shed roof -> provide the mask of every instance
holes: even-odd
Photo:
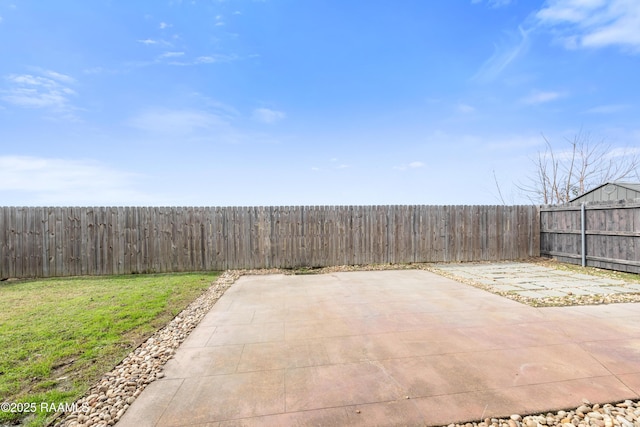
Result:
[[[619,187],[625,188],[640,193],[640,183],[628,182],[619,182],[615,181],[613,182],[606,182],[580,195],[575,197],[568,202],[570,203],[585,196],[586,195],[591,193],[607,185],[615,185]]]

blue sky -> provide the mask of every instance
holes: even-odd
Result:
[[[582,131],[617,148],[640,150],[640,3],[636,0],[344,0],[72,1],[0,0],[0,205],[217,205],[500,204],[495,178],[507,203],[530,202],[516,187],[535,171],[531,160],[544,146],[543,134],[559,152],[567,148],[567,139]]]

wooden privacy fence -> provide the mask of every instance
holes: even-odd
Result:
[[[539,232],[538,209],[534,206],[312,206],[308,207],[0,207],[0,278],[17,277],[39,277],[217,270],[236,268],[284,268],[366,264],[520,259],[539,255]]]
[[[590,266],[628,272],[640,273],[640,203],[622,202],[613,204],[592,203],[584,206],[584,247],[585,265]],[[581,206],[564,206],[560,207],[543,207],[540,212],[541,232],[540,251],[542,255],[552,256],[563,262],[581,264],[583,252],[582,211]]]

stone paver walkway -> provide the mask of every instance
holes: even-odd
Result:
[[[150,384],[121,419],[117,426],[347,426],[442,425],[454,422],[578,407],[583,398],[600,403],[640,398],[640,303],[593,306],[534,308],[426,271],[404,270],[293,276],[242,276],[224,295],[166,365],[164,378]],[[546,283],[563,284],[563,277],[550,275]],[[546,276],[536,268],[543,281]]]
[[[435,267],[458,277],[489,286],[498,291],[510,292],[531,298],[560,297],[571,295],[600,295],[634,293],[640,293],[640,284],[636,283],[629,284],[621,280],[601,277],[554,269],[529,263],[512,263],[478,264],[471,263],[461,264],[436,264]]]

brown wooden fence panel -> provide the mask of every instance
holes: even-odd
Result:
[[[618,203],[612,204],[592,203],[585,205],[585,251],[586,265],[596,267],[621,271],[640,273],[640,203]],[[561,261],[576,264],[582,264],[581,206],[563,206],[561,207],[545,207],[540,209],[540,224],[541,228],[540,247],[541,254],[553,257]]]
[[[41,277],[219,270],[231,268],[314,267],[347,264],[367,264],[521,259],[538,255],[540,238],[546,244],[561,244],[563,248],[576,248],[575,235],[567,232],[576,229],[575,218],[551,215],[547,211],[543,217],[544,227],[561,229],[560,238],[551,233],[539,234],[539,209],[533,206],[301,206],[253,207],[0,207],[0,279],[12,277]],[[621,213],[598,213],[589,221],[601,224],[608,233],[625,232],[617,241],[613,255],[620,257],[640,246],[635,236],[640,220],[636,210],[631,217]],[[594,235],[592,242],[602,246],[612,244],[596,243],[606,236]]]

